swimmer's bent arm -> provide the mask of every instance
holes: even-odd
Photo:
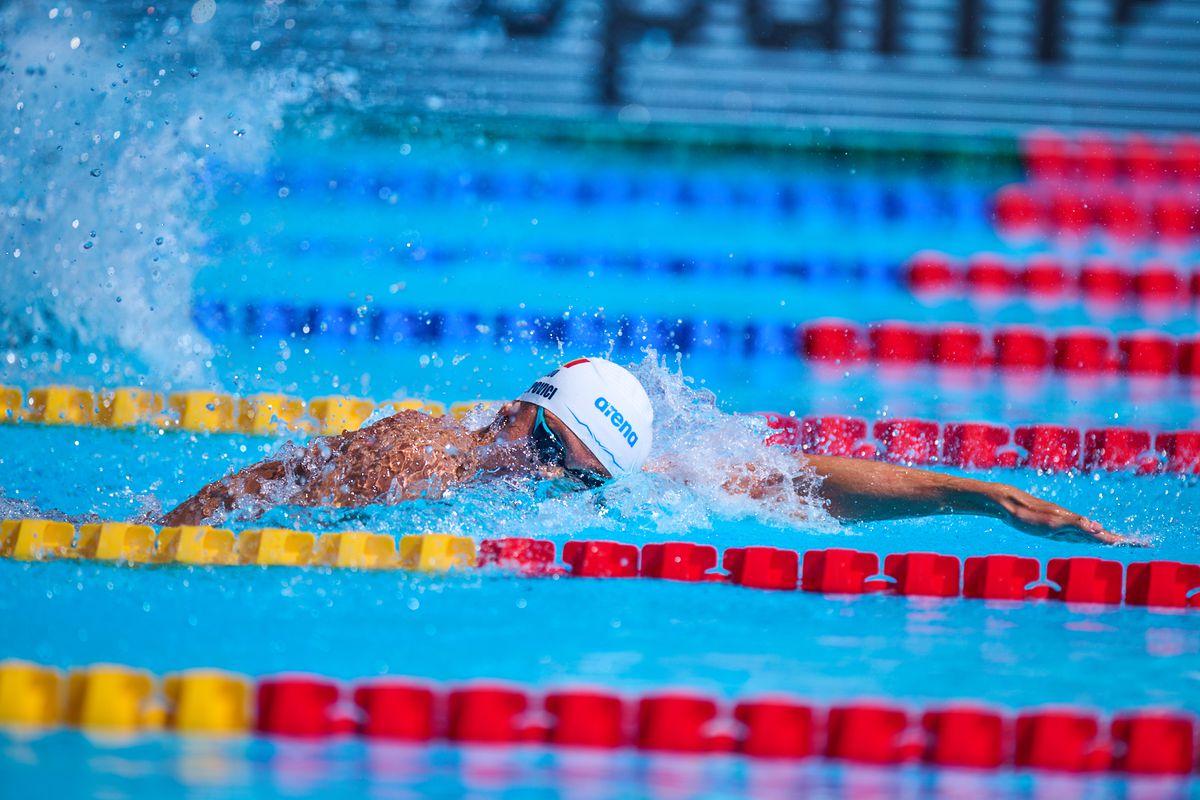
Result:
[[[996,518],[1028,534],[1062,540],[1120,544],[1128,541],[1104,529],[1100,524],[1052,503],[1037,498],[1012,486],[882,463],[848,458],[809,455],[804,458],[820,480],[817,493],[827,501],[829,512],[843,521],[866,521],[949,514],[970,514]],[[797,480],[796,490],[808,495],[812,488]]]
[[[281,460],[265,460],[206,486],[167,514],[163,520],[166,525],[199,525],[219,512],[223,515],[233,509],[236,503],[243,498],[259,498],[264,494],[268,484],[284,476],[287,467]]]

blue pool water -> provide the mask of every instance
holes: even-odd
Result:
[[[919,303],[900,285],[899,266],[916,251],[1031,253],[1050,244],[1004,242],[987,218],[990,193],[1022,176],[1017,161],[892,154],[860,162],[848,153],[630,147],[479,132],[424,130],[395,108],[357,107],[332,72],[247,67],[183,15],[150,35],[120,37],[87,13],[40,8],[5,51],[22,109],[4,111],[14,155],[0,163],[0,187],[23,223],[3,233],[14,268],[4,273],[2,383],[197,388],[459,401],[512,398],[547,369],[573,355],[609,352],[670,384],[679,370],[717,404],[695,412],[708,427],[699,442],[663,435],[658,449],[704,474],[698,486],[644,474],[593,493],[556,498],[531,485],[473,487],[445,501],[345,512],[280,508],[234,529],[269,524],[307,529],[585,539],[862,549],[882,554],[913,551],[1200,562],[1195,477],[989,473],[1143,539],[1149,548],[1113,549],[1033,539],[989,520],[956,517],[838,526],[819,513],[790,523],[720,495],[717,457],[778,458],[752,443],[763,432],[727,416],[759,411],[1171,428],[1197,427],[1197,389],[1182,382],[963,374],[929,370],[817,369],[797,358],[788,341],[762,335],[817,318],[1103,327],[1197,333],[1194,314],[1156,323],[1134,307],[1111,316],[1075,303],[1046,311],[1024,304]],[[448,683],[491,677],[537,688],[592,684],[632,694],[680,686],[727,698],[782,691],[820,703],[882,697],[915,706],[968,698],[1004,709],[1072,703],[1107,712],[1144,705],[1200,710],[1200,627],[1195,613],[868,596],[850,599],[680,583],[250,568],[126,567],[86,562],[0,563],[0,654],[66,668],[107,661],[163,672],[209,665],[257,676],[299,670],[344,679],[403,674]],[[0,735],[0,794],[7,796],[441,796],[1186,797],[1199,791],[1191,783],[753,763],[733,756],[699,760],[517,750],[369,747],[354,741],[299,746],[250,738],[218,743],[153,735],[122,741],[65,732]],[[0,510],[4,517],[61,514],[77,520],[155,516],[211,481],[273,453],[281,441],[262,437],[0,425]],[[363,321],[392,311],[454,318],[445,336],[392,338],[264,325],[249,309],[350,308]],[[667,342],[616,331],[620,319],[710,323],[720,343],[679,352]],[[496,317],[551,320],[572,337],[478,328]],[[173,40],[211,56],[214,67],[190,67],[176,59]],[[36,203],[16,188],[31,173],[49,187]],[[643,362],[644,345],[655,344],[663,367]]]

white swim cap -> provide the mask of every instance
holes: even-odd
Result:
[[[625,368],[604,359],[577,358],[564,364],[538,380],[517,399],[545,408],[556,416],[579,438],[614,477],[638,471],[648,457],[652,441],[653,410],[647,393],[636,377]]]

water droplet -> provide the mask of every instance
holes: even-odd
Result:
[[[90,171],[90,174],[94,177],[100,177],[103,171],[99,168],[95,168]]]

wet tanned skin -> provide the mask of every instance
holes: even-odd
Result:
[[[483,477],[519,474],[559,477],[563,470],[539,465],[527,443],[538,407],[518,401],[506,404],[489,427],[471,432],[449,417],[437,418],[409,409],[357,431],[315,439],[304,447],[258,463],[211,484],[167,514],[163,521],[170,525],[190,525],[221,519],[237,505],[260,512],[273,505],[350,507],[439,498],[449,489]],[[554,415],[546,411],[547,425],[568,446],[568,464],[607,475],[602,465]]]

